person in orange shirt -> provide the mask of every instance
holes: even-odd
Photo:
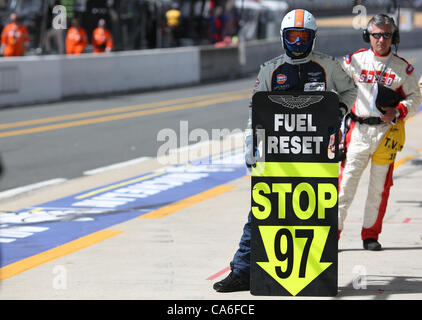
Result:
[[[80,25],[78,20],[73,18],[72,22],[72,26],[68,31],[66,37],[66,53],[69,55],[73,55],[71,54],[77,55],[83,53],[84,50],[88,43],[88,38],[86,32]]]
[[[10,14],[10,23],[5,26],[1,34],[1,50],[4,57],[17,56],[23,56],[26,50],[29,46],[29,38],[27,28],[23,25],[19,23],[18,15],[15,13]]]
[[[112,50],[113,46],[113,40],[111,32],[105,27],[106,24],[104,19],[100,19],[98,22],[98,26],[93,32],[92,39],[93,51],[94,53],[109,52]]]

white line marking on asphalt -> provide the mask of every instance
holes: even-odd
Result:
[[[29,192],[38,189],[62,183],[68,180],[64,178],[55,178],[57,179],[53,179],[40,182],[20,187],[15,188],[0,192],[0,199],[4,199],[8,198],[13,197],[20,194]]]
[[[128,166],[131,165],[147,161],[148,160],[153,159],[150,157],[142,157],[134,159],[127,161],[118,163],[107,166],[101,167],[94,169],[86,171],[82,174],[87,175],[94,175],[103,172]]]

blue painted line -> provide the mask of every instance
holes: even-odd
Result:
[[[215,161],[209,164],[209,158],[186,164],[171,166],[133,178],[125,180],[45,203],[39,206],[27,208],[14,213],[2,215],[0,223],[0,267],[2,267],[64,244],[81,237],[137,217],[169,204],[200,193],[246,175],[247,171],[243,161],[243,150],[239,150],[225,159],[232,159],[229,164],[219,164]]]

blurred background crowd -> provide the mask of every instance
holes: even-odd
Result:
[[[351,15],[353,7],[358,4],[371,8],[387,10],[399,2],[401,6],[417,9],[422,8],[422,0],[395,1],[391,0],[287,0],[283,1],[247,0],[60,0],[0,0],[0,29],[2,33],[2,51],[3,55],[76,54],[85,52],[100,52],[159,48],[211,44],[217,46],[235,44],[240,40],[247,40],[278,37],[279,24],[284,13],[295,7],[306,8],[318,16],[329,15]],[[53,28],[52,22],[57,14],[53,9],[56,5],[66,7],[66,29]]]

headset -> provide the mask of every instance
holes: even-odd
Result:
[[[400,40],[399,29],[395,23],[393,18],[389,17],[390,16],[384,15],[390,19],[390,22],[393,27],[395,31],[393,32],[392,39],[392,45],[398,46],[397,45],[399,44]],[[370,33],[367,28],[363,30],[363,34],[362,35],[364,42],[370,43]]]

